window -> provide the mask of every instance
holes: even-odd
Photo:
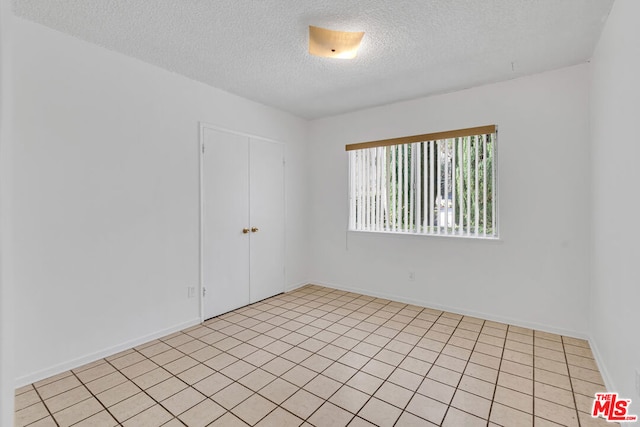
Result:
[[[347,145],[350,172],[349,195],[350,210],[349,229],[355,231],[363,231],[455,236],[481,238],[498,238],[497,211],[497,127],[492,125],[481,127],[357,144]]]

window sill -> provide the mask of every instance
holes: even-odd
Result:
[[[500,242],[504,241],[500,237],[482,236],[472,236],[449,234],[421,234],[409,232],[400,232],[378,231],[348,230],[349,235],[359,236],[357,235],[366,236],[377,236],[375,235],[383,236],[405,238],[446,238],[458,240],[493,242]]]

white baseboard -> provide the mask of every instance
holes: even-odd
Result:
[[[412,298],[408,298],[388,293],[374,291],[367,289],[360,288],[319,281],[312,281],[311,284],[315,284],[326,287],[351,292],[358,293],[369,296],[387,299],[439,310],[465,315],[512,325],[561,335],[571,337],[588,340],[589,336],[584,333],[568,330],[534,322],[528,322],[517,319],[464,309],[452,306],[441,305],[430,302]]]
[[[617,392],[617,388],[616,388],[603,360],[600,352],[594,340],[591,337],[588,341],[595,360],[604,382],[606,389],[610,392]]]
[[[201,323],[199,317],[186,322],[140,337],[125,342],[60,364],[20,377],[15,380],[15,387],[18,388],[84,365],[112,355],[117,353],[140,345],[150,341],[190,327]]]
[[[285,286],[285,292],[290,292],[294,290],[298,289],[309,284],[311,282],[305,281],[304,281],[298,283]]]

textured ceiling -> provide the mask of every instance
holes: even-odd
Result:
[[[14,10],[17,15],[255,101],[276,107],[306,118],[317,118],[382,104],[494,82],[584,62],[590,58],[612,4],[613,0],[286,0],[14,0]],[[366,32],[358,57],[353,60],[327,59],[309,55],[307,51],[308,24],[337,30]]]

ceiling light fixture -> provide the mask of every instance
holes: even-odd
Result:
[[[358,49],[365,32],[351,32],[335,31],[313,26],[309,26],[309,53],[316,56],[335,58],[350,59],[354,58],[357,54]]]

